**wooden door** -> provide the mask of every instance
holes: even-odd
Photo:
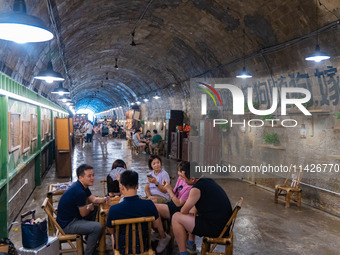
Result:
[[[70,127],[69,118],[67,117],[65,118],[55,118],[55,138],[56,164],[56,168],[57,176],[60,177],[71,177],[72,175],[71,160],[71,154],[72,154],[70,134]]]

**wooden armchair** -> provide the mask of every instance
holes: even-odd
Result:
[[[45,199],[41,207],[44,210],[48,217],[48,222],[53,224],[56,231],[55,235],[57,236],[60,242],[60,248],[59,253],[66,253],[75,252],[79,255],[83,255],[83,241],[81,236],[76,234],[66,234],[63,230],[59,225],[54,217],[57,213],[50,202],[49,203],[49,198],[45,198]],[[62,247],[62,243],[66,243],[67,242],[71,248],[67,249],[63,249]],[[77,245],[75,245],[71,242],[75,241]]]
[[[201,255],[219,255],[223,254],[228,255],[232,255],[233,253],[233,229],[237,215],[238,212],[241,208],[243,201],[243,197],[241,197],[234,209],[232,215],[226,224],[220,235],[216,238],[207,237],[203,237],[202,244]],[[217,245],[225,245],[225,252],[223,253],[217,252],[213,252]],[[229,228],[229,232],[227,236],[226,236],[226,232]],[[214,245],[211,247],[210,249],[210,245]]]
[[[132,237],[132,254],[153,255],[156,253],[152,250],[151,243],[151,236],[152,222],[156,219],[153,215],[152,217],[146,217],[134,218],[118,220],[112,220],[112,226],[114,227],[115,241],[112,235],[112,241],[114,248],[114,255],[120,255],[119,248],[119,243],[120,225],[127,225],[121,227],[125,229],[125,250],[124,254],[127,255],[129,254],[129,236],[133,236]],[[146,247],[143,241],[142,223],[148,223],[148,237],[147,241],[148,243],[148,247]],[[137,243],[137,233],[138,235],[139,241],[140,253],[136,253],[137,251],[136,247]],[[132,231],[131,235],[129,233],[131,227]],[[135,229],[137,225],[138,230]]]
[[[283,184],[276,185],[275,188],[275,193],[274,202],[278,204],[278,197],[281,196],[285,196],[286,208],[290,207],[290,203],[291,199],[292,199],[297,202],[297,204],[300,208],[301,204],[301,195],[302,191],[298,186],[302,178],[302,174],[303,172],[300,168],[298,172],[296,172],[290,171],[286,179]]]
[[[152,154],[157,155],[164,155],[164,144],[163,140],[161,140],[154,149],[154,153]]]

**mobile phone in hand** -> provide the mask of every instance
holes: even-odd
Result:
[[[148,178],[152,178],[153,177],[152,174],[148,174],[147,176]]]

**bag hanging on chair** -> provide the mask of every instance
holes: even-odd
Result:
[[[23,247],[26,248],[30,249],[38,247],[47,243],[48,238],[47,231],[47,222],[45,218],[42,222],[36,223],[32,223],[35,219],[35,210],[33,211],[29,211],[21,215],[22,240]],[[25,218],[30,215],[32,215],[31,219],[22,220]]]

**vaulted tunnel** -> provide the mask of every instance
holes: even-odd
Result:
[[[131,103],[146,97],[150,99],[157,92],[165,103],[159,107],[185,110],[178,102],[188,99],[190,78],[199,77],[233,77],[243,64],[243,57],[246,56],[247,67],[257,77],[267,76],[294,66],[303,61],[305,55],[313,51],[315,44],[314,33],[319,29],[339,19],[339,3],[335,0],[325,0],[317,5],[312,1],[249,1],[245,2],[239,1],[187,0],[165,1],[154,0],[148,1],[109,1],[105,0],[93,1],[68,0],[62,1],[50,0],[44,1],[26,0],[27,13],[41,17],[54,33],[55,38],[49,42],[22,45],[0,40],[0,70],[19,82],[58,103],[57,98],[50,93],[57,85],[44,83],[33,78],[38,72],[47,67],[47,62],[51,59],[55,70],[61,73],[66,79],[63,85],[70,89],[72,99],[77,109],[86,108],[99,112],[118,106],[129,108]],[[319,35],[320,43],[323,47],[330,45],[327,49],[334,57],[337,53],[331,33],[321,31]],[[272,49],[286,43],[291,55],[288,59],[277,60],[283,55],[277,54],[265,53],[265,49]],[[2,0],[0,12],[7,12],[12,8],[13,0]],[[137,46],[131,46],[131,32],[135,33],[134,40]],[[291,47],[291,40],[305,39]],[[318,7],[318,20],[316,25],[315,14]],[[116,58],[119,69],[114,68]],[[156,103],[151,99],[148,104]],[[253,54],[262,52],[262,56]]]

